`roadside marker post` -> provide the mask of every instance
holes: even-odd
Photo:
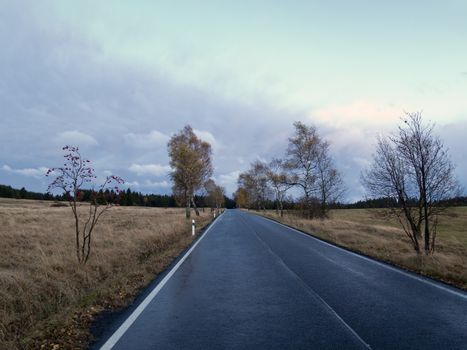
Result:
[[[193,218],[192,223],[192,236],[196,235],[195,234],[195,221]]]
[[[99,350],[111,350],[116,344],[119,340],[126,332],[142,313],[150,303],[158,294],[164,286],[180,267],[196,247],[201,241],[218,222],[218,219],[210,225],[203,233],[198,240],[194,241],[193,245],[191,247],[181,258],[176,264],[154,288],[129,316],[125,320],[120,326],[107,340],[100,348]]]

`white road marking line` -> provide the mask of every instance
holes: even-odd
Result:
[[[125,333],[141,314],[144,310],[155,297],[183,263],[191,253],[216,223],[222,219],[219,216],[218,219],[214,221],[202,235],[185,254],[178,262],[170,271],[154,288],[150,293],[121,325],[105,343],[99,350],[108,350],[112,349],[115,345]]]
[[[426,278],[420,277],[390,265],[370,258],[348,250],[344,249],[340,247],[319,239],[296,229],[266,217],[260,217],[269,221],[284,227],[290,230],[303,235],[318,242],[340,250],[349,254],[370,262],[375,263],[385,268],[399,273],[421,282],[423,282],[431,286],[450,293],[467,300],[467,293],[463,293],[437,283]]]
[[[279,255],[275,253],[269,245],[260,237],[255,229],[247,224],[243,218],[241,218],[244,224],[248,226],[253,232],[258,240],[265,246],[268,251],[288,272],[290,274],[314,297],[320,301],[326,309],[337,318],[350,333],[365,347],[370,350],[372,349],[370,345],[344,320],[322,297],[301,278],[296,272],[291,269]]]

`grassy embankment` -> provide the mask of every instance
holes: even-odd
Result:
[[[84,349],[89,341],[89,328],[94,317],[103,310],[117,309],[129,304],[137,292],[146,285],[174,259],[177,255],[191,243],[191,224],[184,217],[184,210],[169,208],[118,207],[112,208],[103,216],[94,233],[94,246],[91,258],[86,266],[79,266],[76,261],[74,241],[74,225],[70,207],[52,207],[52,202],[0,199],[0,349],[63,349]],[[207,211],[197,218],[199,228],[204,227],[210,220],[210,215]]]
[[[383,209],[347,209],[331,210],[329,219],[319,219],[309,220],[298,217],[292,213],[288,213],[282,218],[276,215],[274,211],[261,212],[261,214],[274,219],[328,241],[347,248],[431,277],[447,282],[463,289],[467,289],[467,207],[450,208],[440,220],[438,230],[436,252],[431,256],[417,256],[410,243],[397,220],[388,216],[388,212]]]

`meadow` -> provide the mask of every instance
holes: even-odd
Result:
[[[300,217],[293,212],[286,212],[282,218],[273,211],[257,212],[330,242],[349,249],[390,263],[401,267],[445,282],[467,290],[467,207],[454,207],[448,209],[440,220],[438,228],[435,254],[428,256],[416,254],[397,220],[389,215],[388,211],[384,209],[343,209],[331,210],[329,218],[308,220]]]
[[[0,199],[0,349],[78,349],[85,348],[90,340],[89,328],[96,316],[104,310],[115,310],[128,305],[140,289],[145,286],[191,243],[191,222],[185,219],[184,209],[174,208],[114,207],[103,216],[95,231],[92,255],[85,267],[77,263],[75,254],[73,218],[70,208],[53,202],[9,199]],[[211,214],[206,209],[197,220],[199,230],[211,221]]]

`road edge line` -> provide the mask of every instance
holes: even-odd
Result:
[[[338,249],[360,258],[377,264],[385,268],[407,276],[436,288],[450,293],[463,298],[467,300],[467,292],[454,286],[449,285],[442,281],[438,281],[423,275],[416,274],[416,273],[387,263],[370,257],[340,246],[333,244],[313,235],[300,230],[270,218],[252,213],[247,213],[267,220],[282,226],[305,236],[309,238],[324,244]]]
[[[273,255],[278,262],[280,264],[305,288],[312,297],[316,298],[324,307],[329,312],[334,315],[343,326],[367,349],[372,350],[370,344],[365,341],[343,318],[343,317],[338,314],[336,310],[335,310],[309,285],[275,252],[272,249],[259,235],[257,231],[253,228],[251,228],[257,239],[264,245],[271,255]],[[248,225],[243,218],[241,218],[245,225]]]
[[[223,214],[214,221],[191,247],[176,264],[164,277],[153,289],[146,297],[138,306],[123,322],[119,327],[107,340],[99,349],[102,350],[109,350],[113,348],[120,339],[126,332],[141,314],[153,299],[154,299],[164,286],[188,257],[191,253],[201,241],[207,234],[210,230],[220,219]]]

